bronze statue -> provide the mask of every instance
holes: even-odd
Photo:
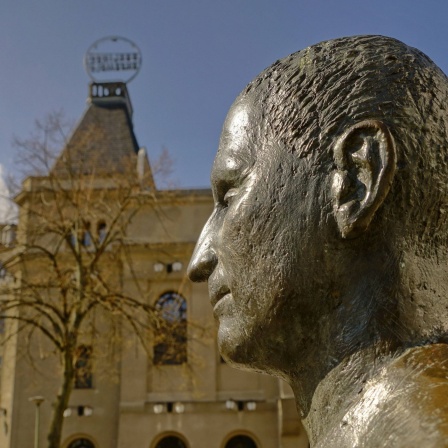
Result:
[[[218,323],[218,345],[225,360],[240,368],[269,373],[284,379],[292,386],[312,447],[352,448],[357,447],[448,447],[448,113],[448,79],[426,55],[396,40],[380,36],[358,36],[323,42],[275,62],[248,85],[232,105],[225,122],[211,176],[215,208],[203,230],[188,270],[192,281],[208,281],[214,315]]]

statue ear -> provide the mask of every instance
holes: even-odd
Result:
[[[374,120],[367,120],[358,123],[349,128],[338,140],[334,148],[334,157],[337,169],[333,179],[332,192],[334,204],[334,211],[338,227],[343,238],[354,238],[366,230],[379,207],[383,202],[389,191],[396,168],[396,154],[393,139],[387,127],[381,122]]]

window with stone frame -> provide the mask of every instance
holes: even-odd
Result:
[[[77,350],[75,365],[75,376],[74,387],[77,389],[91,389],[93,386],[92,363],[92,346],[88,345],[80,345]]]
[[[187,362],[187,302],[180,294],[171,291],[160,296],[155,305],[155,307],[159,314],[160,324],[158,329],[154,336],[153,364],[158,365],[179,365]]]

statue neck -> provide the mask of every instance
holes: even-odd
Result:
[[[301,351],[290,349],[288,369],[282,371],[282,377],[293,387],[299,412],[303,418],[307,418],[312,412],[317,393],[326,383],[331,385],[323,398],[332,397],[336,400],[346,395],[343,388],[352,388],[354,379],[359,377],[361,382],[370,370],[381,358],[382,354],[390,354],[402,345],[402,339],[393,326],[383,325],[381,318],[384,312],[389,316],[397,316],[397,309],[388,307],[391,303],[393,308],[396,301],[389,300],[387,294],[387,283],[378,281],[382,274],[371,270],[370,275],[349,277],[342,279],[336,290],[329,293],[327,299],[322,300],[326,308],[324,313],[321,307],[316,311],[319,315],[304,314],[303,320],[297,325],[305,335],[310,335],[306,344],[298,344]],[[338,380],[346,374],[346,382]],[[331,383],[333,377],[338,379]],[[332,406],[329,402],[325,407]],[[334,406],[338,406],[335,400]]]

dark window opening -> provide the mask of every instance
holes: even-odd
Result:
[[[187,448],[186,444],[178,437],[174,436],[167,436],[162,439],[157,443],[155,448]]]
[[[257,446],[255,442],[250,437],[243,435],[238,435],[233,437],[226,443],[225,448],[257,448]]]
[[[68,448],[95,448],[94,444],[89,440],[85,438],[80,438],[71,442],[68,446]]]
[[[99,244],[103,243],[106,237],[107,233],[107,226],[105,222],[106,221],[99,221],[97,225],[97,234],[98,242]]]
[[[75,247],[77,243],[77,238],[75,233],[73,229],[70,233],[69,238],[68,236],[70,246],[73,247]]]
[[[153,361],[155,365],[179,365],[187,362],[187,307],[186,300],[180,295],[174,292],[169,292],[162,295],[158,300],[156,304],[156,309],[159,313],[160,323],[159,329],[155,335]]]

